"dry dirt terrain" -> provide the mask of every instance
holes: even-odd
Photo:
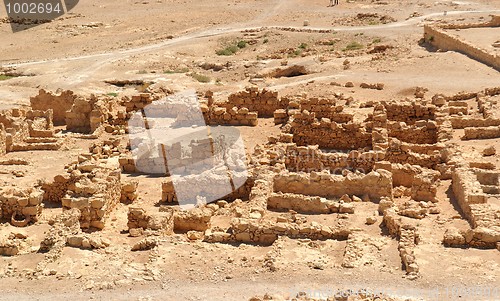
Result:
[[[500,300],[500,4],[499,0],[443,1],[341,0],[338,6],[329,6],[329,0],[269,0],[199,1],[185,0],[105,1],[83,0],[65,15],[30,28],[29,21],[7,18],[6,7],[0,6],[0,292],[0,300],[371,300]]]

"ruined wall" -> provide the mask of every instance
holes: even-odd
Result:
[[[5,155],[7,152],[7,148],[6,133],[4,125],[1,122],[0,124],[0,156]]]
[[[277,222],[273,220],[256,220],[241,218],[236,218],[231,221],[230,231],[226,232],[205,231],[205,241],[212,242],[232,242],[255,243],[266,245],[270,245],[280,236],[287,236],[291,238],[307,238],[315,240],[335,239],[336,240],[346,240],[351,232],[347,228],[323,226],[315,222],[299,224],[295,223]]]
[[[267,200],[267,209],[282,211],[287,211],[292,210],[300,213],[311,214],[348,213],[354,213],[354,208],[351,203],[345,203],[342,201],[333,201],[317,196],[306,196],[301,194],[285,193],[280,192],[276,193],[272,193]]]
[[[409,102],[399,103],[401,102],[381,102],[385,108],[388,120],[393,121],[404,122],[409,125],[413,124],[419,120],[434,120],[437,108],[433,105],[423,103]]]
[[[146,212],[143,208],[135,207],[130,207],[128,214],[128,221],[127,226],[130,233],[134,229],[161,231],[163,235],[169,235],[173,234],[174,228],[174,224],[173,211],[157,212]]]
[[[461,138],[464,140],[487,139],[489,139],[500,138],[500,126],[493,126],[489,127],[468,127],[464,129],[464,136]]]
[[[89,159],[87,160],[81,160],[81,162],[70,167],[72,170],[79,170],[81,174],[73,184],[69,185],[66,194],[62,199],[62,206],[66,209],[76,208],[81,211],[80,224],[82,228],[86,228],[93,227],[99,229],[104,228],[104,222],[111,211],[120,201],[121,194],[120,171],[117,160],[110,159],[102,163]]]
[[[82,97],[75,98],[74,102],[71,108],[66,113],[65,118],[68,132],[69,131],[80,133],[92,133],[103,124],[106,119],[105,117],[106,111],[105,105],[101,102],[99,100],[96,96],[92,95],[89,100]]]
[[[475,174],[470,170],[466,168],[458,168],[453,172],[452,179],[452,189],[457,201],[463,212],[473,227],[477,227],[477,221],[472,211],[471,205],[476,204],[485,204],[487,201],[486,195],[483,192]]]
[[[204,115],[207,125],[230,125],[237,126],[241,125],[252,126],[256,126],[258,122],[258,112],[250,112],[248,108],[244,107],[236,108],[238,107],[227,108],[215,106],[212,106],[205,109],[202,106],[202,111]]]
[[[0,217],[4,218],[10,221],[13,226],[25,226],[31,222],[36,222],[42,210],[43,191],[39,187],[33,188],[26,188],[26,189],[15,187],[9,187],[5,186],[0,188]]]
[[[397,138],[401,141],[408,143],[419,144],[433,144],[437,142],[438,128],[436,122],[432,121],[419,120],[412,125],[406,125],[405,123],[397,122],[388,122],[387,126],[388,132],[389,137]]]
[[[372,134],[367,130],[363,124],[353,123],[342,124],[334,122],[326,118],[319,120],[315,118],[315,114],[304,111],[301,113],[295,114],[291,123],[291,127],[290,131],[293,135],[293,142],[300,146],[309,145],[317,145],[321,148],[344,150],[359,149],[359,148],[372,147]]]
[[[465,117],[461,116],[463,117],[450,117],[450,120],[452,125],[454,129],[462,129],[468,127],[483,127],[496,126],[500,126],[500,119],[490,118],[486,118],[486,119],[474,117]]]
[[[238,108],[242,107],[246,107],[249,111],[253,112],[257,112],[260,117],[273,117],[274,111],[278,109],[284,109],[287,105],[287,101],[278,98],[278,92],[271,91],[264,89],[260,91],[257,87],[249,87],[244,91],[238,92],[230,95],[226,103],[220,104],[228,110],[229,110],[236,106]]]
[[[352,151],[345,153],[329,153],[321,151],[317,146],[298,146],[295,144],[288,144],[285,153],[285,165],[288,170],[296,172],[299,171],[309,172],[314,171],[328,170],[332,173],[338,173],[345,169],[358,170],[365,173],[370,172],[373,168],[374,163],[379,160],[383,159],[385,153],[372,151],[366,152]]]
[[[469,42],[451,34],[440,28],[430,25],[424,25],[424,39],[437,48],[447,51],[456,51],[471,57],[500,71],[500,57],[499,55],[481,48],[479,48]]]
[[[435,169],[440,164],[445,162],[441,153],[443,146],[424,144],[412,144],[404,143],[396,139],[392,138],[389,141],[389,145],[385,157],[388,162],[395,163],[418,165],[430,169]]]
[[[376,201],[384,197],[388,197],[392,200],[392,174],[384,170],[378,170],[365,174],[361,174],[346,172],[346,176],[336,175],[321,172],[319,173],[313,172],[309,174],[285,172],[276,175],[274,179],[274,192],[292,193],[331,198],[339,198],[344,195],[355,195],[361,198],[367,196],[371,199]]]
[[[403,186],[411,189],[411,196],[413,200],[420,201],[426,201],[437,202],[436,196],[439,183],[440,172],[421,167],[417,165],[404,164],[397,164],[399,163],[392,164],[386,161],[375,163],[374,169],[383,169],[392,172],[393,185],[394,187]]]
[[[307,112],[315,113],[316,118],[327,118],[334,122],[341,123],[353,122],[353,114],[343,112],[344,108],[342,105],[336,105],[336,99],[325,99],[311,98],[309,99],[302,99],[300,102],[300,109],[309,111]]]
[[[34,110],[38,110],[45,111],[51,109],[53,110],[53,119],[54,125],[59,126],[66,124],[66,111],[70,110],[74,102],[77,97],[72,91],[68,90],[63,91],[59,93],[48,92],[41,88],[38,95],[30,98],[31,108]]]

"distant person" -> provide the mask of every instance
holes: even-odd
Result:
[[[330,4],[329,7],[331,7],[335,6],[339,4],[339,1],[337,0],[330,0]]]

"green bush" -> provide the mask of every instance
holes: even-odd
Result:
[[[208,76],[200,74],[194,73],[192,73],[189,75],[199,82],[204,83],[209,83],[211,80],[212,79]]]
[[[247,46],[247,42],[243,40],[242,40],[237,43],[237,47],[241,49],[245,48]]]
[[[301,43],[298,48],[303,49],[307,49],[308,48],[308,44],[304,43]]]
[[[7,80],[13,78],[14,78],[14,76],[4,75],[0,75],[0,81],[3,80]]]
[[[343,50],[343,51],[347,51],[358,50],[362,49],[364,46],[358,42],[354,42],[356,41],[349,43]]]
[[[179,68],[171,70],[165,70],[164,73],[167,74],[185,73],[186,73],[190,70],[186,67],[184,68]]]
[[[109,92],[111,93],[107,93],[107,96],[117,97],[118,95],[118,93],[114,92]]]

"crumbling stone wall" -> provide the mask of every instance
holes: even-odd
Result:
[[[42,210],[43,191],[38,187],[25,189],[16,187],[0,187],[0,217],[7,219],[15,226],[25,226],[31,222],[36,222]]]
[[[425,24],[424,27],[424,39],[433,46],[446,51],[457,51],[473,58],[498,70],[500,70],[500,56],[491,51],[478,47],[475,45],[444,29],[434,25]]]
[[[328,198],[339,198],[345,194],[354,195],[361,198],[366,195],[372,200],[377,201],[384,197],[392,198],[392,173],[381,169],[365,174],[354,173],[346,171],[345,176],[337,175],[333,175],[323,172],[313,172],[309,174],[286,172],[278,174],[274,177],[274,192],[293,193],[314,196],[320,196]]]
[[[395,163],[418,165],[430,169],[436,169],[438,165],[444,163],[443,156],[441,152],[445,146],[422,144],[412,144],[404,143],[392,137],[389,141],[389,145],[385,157],[388,162]]]
[[[323,118],[327,118],[334,122],[341,123],[347,123],[353,121],[353,114],[343,112],[345,108],[341,105],[337,105],[336,99],[326,99],[311,98],[307,99],[302,99],[300,102],[300,109],[309,111],[307,112],[315,113],[316,118],[320,119]]]
[[[313,214],[347,213],[354,213],[354,209],[351,203],[348,202],[328,200],[324,198],[316,196],[307,196],[299,194],[287,193],[277,192],[279,193],[272,193],[267,200],[267,208],[269,209],[283,211],[293,210],[300,213]]]
[[[424,103],[414,102],[406,102],[402,103],[398,102],[382,102],[385,108],[388,120],[393,121],[404,122],[409,125],[415,124],[416,121],[421,120],[434,120],[436,117],[436,112],[437,110],[436,106]]]
[[[438,127],[435,121],[418,120],[414,124],[409,126],[404,123],[396,122],[388,122],[387,126],[388,132],[389,137],[396,138],[404,142],[416,144],[432,144],[437,143]]]
[[[251,112],[257,112],[260,117],[273,117],[274,112],[278,109],[284,109],[287,105],[287,101],[284,99],[278,99],[278,92],[276,92],[264,89],[260,91],[257,87],[248,87],[245,91],[241,91],[230,95],[226,103],[220,104],[228,110],[232,109],[234,107],[239,107],[237,108],[246,107]]]
[[[66,113],[65,118],[68,131],[83,133],[92,133],[98,129],[103,124],[106,119],[105,117],[106,113],[105,105],[93,94],[89,99],[80,96],[75,98],[73,105]]]
[[[411,189],[411,196],[413,200],[420,201],[426,201],[437,202],[436,197],[440,174],[438,171],[432,170],[416,165],[392,163],[385,161],[375,163],[374,169],[383,169],[392,172],[393,185],[394,187],[401,186],[407,187]]]
[[[129,229],[129,233],[134,231],[131,229],[136,229],[157,231],[161,231],[165,235],[169,235],[173,234],[174,228],[174,224],[173,211],[155,212],[156,213],[146,212],[143,208],[135,207],[130,207],[128,214],[128,221],[127,225]]]
[[[488,127],[466,127],[464,130],[464,136],[461,138],[464,140],[487,139],[491,139],[500,138],[500,126],[492,126]]]
[[[354,150],[347,153],[329,153],[321,151],[317,146],[298,146],[295,144],[289,144],[286,146],[285,159],[285,163],[287,170],[296,172],[301,171],[306,172],[328,170],[332,173],[338,173],[345,169],[356,170],[366,173],[372,171],[374,163],[384,158],[385,153],[372,151],[366,152],[361,152]]]
[[[293,142],[300,146],[309,145],[319,145],[320,148],[347,150],[363,148],[372,148],[372,134],[363,124],[353,123],[337,123],[326,118],[320,120],[316,119],[315,114],[307,111],[302,112],[294,115],[291,123],[291,127],[290,131],[293,135]]]
[[[99,229],[103,229],[105,220],[111,211],[120,201],[121,196],[120,171],[117,160],[110,159],[103,163],[99,164],[99,162],[88,159],[72,166],[71,169],[79,171],[75,175],[78,179],[71,185],[69,185],[66,194],[62,199],[62,205],[64,209],[69,209],[76,208],[81,211],[80,224],[82,228],[88,228],[93,227]]]
[[[55,93],[51,92],[41,89],[38,95],[30,98],[31,108],[34,110],[39,110],[44,111],[49,110],[53,110],[53,121],[55,126],[61,126],[66,124],[66,113],[72,106],[74,102],[77,97],[73,91],[67,90]]]
[[[318,240],[334,239],[335,240],[346,240],[350,233],[349,229],[341,226],[337,227],[333,227],[321,225],[315,222],[307,223],[295,223],[277,222],[273,220],[266,219],[254,220],[256,219],[234,218],[231,222],[231,227],[227,232],[213,231],[205,231],[205,241],[212,242],[231,242],[256,243],[264,245],[270,245],[280,236],[287,236],[291,238],[308,238]]]
[[[237,126],[241,125],[252,126],[256,126],[258,122],[258,112],[250,112],[248,108],[243,106],[239,108],[237,107],[228,108],[220,107],[214,105],[209,107],[207,106],[202,106],[202,111],[204,115],[207,125],[230,125]]]

